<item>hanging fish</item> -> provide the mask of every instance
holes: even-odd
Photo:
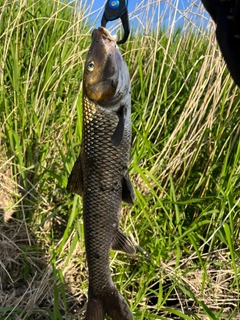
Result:
[[[130,83],[128,70],[125,62],[124,62],[117,46],[116,37],[111,36],[106,28],[100,27],[92,32],[92,43],[87,56],[83,79],[83,131],[80,155],[75,164],[70,175],[67,188],[68,192],[73,192],[82,196],[86,253],[89,276],[88,302],[85,320],[103,320],[107,314],[112,320],[132,320],[132,314],[127,303],[117,290],[112,281],[109,265],[109,254],[110,248],[130,254],[135,254],[135,248],[131,241],[119,228],[121,205],[122,200],[132,205],[135,195],[128,177],[128,167],[131,144],[131,118]]]

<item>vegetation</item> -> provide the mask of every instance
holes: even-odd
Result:
[[[151,254],[151,259],[139,253],[135,258],[112,252],[111,265],[114,282],[129,302],[136,320],[151,319],[235,319],[239,318],[240,284],[240,197],[240,125],[239,90],[230,78],[215,40],[214,27],[202,28],[194,19],[200,16],[204,19],[203,10],[192,5],[188,9],[189,16],[184,18],[176,12],[177,1],[170,4],[151,0],[129,16],[135,20],[130,40],[120,48],[130,70],[132,89],[133,146],[130,172],[137,198],[134,207],[123,206],[121,223],[122,229]],[[67,177],[80,150],[81,132],[81,85],[84,60],[89,47],[91,30],[96,24],[88,19],[92,7],[82,3],[53,0],[0,0],[0,174],[0,205],[1,209],[0,236],[0,319],[81,319],[84,314],[87,294],[87,274],[84,247],[81,197],[66,194]],[[112,27],[118,30],[119,24]]]

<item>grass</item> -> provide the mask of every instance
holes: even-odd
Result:
[[[135,22],[130,40],[120,49],[131,71],[133,139],[130,175],[135,188],[137,199],[133,208],[123,206],[121,224],[123,229],[151,254],[151,260],[140,254],[133,258],[117,253],[111,253],[111,267],[114,280],[118,288],[128,300],[135,319],[239,319],[240,254],[239,250],[240,174],[240,123],[239,90],[231,80],[215,41],[214,29],[209,23],[206,29],[196,22],[199,17],[205,19],[202,9],[191,4],[184,13],[177,14],[177,0],[170,3],[149,1],[145,6],[142,2],[130,16]],[[0,233],[0,319],[80,319],[84,313],[87,293],[87,273],[84,248],[81,197],[68,195],[65,190],[67,178],[79,151],[81,138],[81,85],[84,60],[89,47],[91,29],[97,22],[90,23],[91,4],[50,0],[47,7],[40,1],[14,1],[1,0],[0,5],[0,140],[0,210],[1,214]],[[156,26],[151,12],[156,12],[157,20],[162,22]],[[120,24],[115,24],[112,29],[117,31]]]

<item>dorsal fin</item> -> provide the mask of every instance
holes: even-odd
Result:
[[[119,119],[117,126],[111,138],[111,140],[114,146],[117,147],[119,146],[122,140],[123,136],[125,121],[126,106],[125,105],[121,105],[118,111],[117,110],[117,115]]]

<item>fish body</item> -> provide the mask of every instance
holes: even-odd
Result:
[[[121,205],[122,201],[132,204],[134,200],[134,192],[127,174],[131,144],[131,116],[130,81],[127,67],[116,45],[116,38],[111,36],[105,28],[100,27],[93,31],[91,44],[86,61],[83,80],[83,129],[81,149],[80,155],[75,164],[69,177],[67,191],[81,194],[83,202],[83,213],[86,253],[89,276],[88,302],[85,320],[103,320],[107,314],[112,320],[132,320],[132,315],[127,303],[114,286],[110,273],[109,262],[109,253],[111,248],[131,254],[135,254],[135,249],[132,243],[119,228]]]

